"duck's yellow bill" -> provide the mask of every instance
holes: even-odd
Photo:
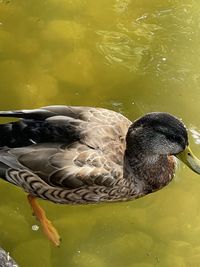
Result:
[[[200,174],[200,160],[195,156],[194,155],[188,145],[184,151],[176,155],[177,158],[179,159],[191,169],[195,172],[199,174]]]

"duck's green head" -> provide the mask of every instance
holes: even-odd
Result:
[[[161,112],[153,112],[145,115],[140,118],[133,123],[129,129],[127,136],[127,148],[133,149],[147,156],[158,155],[173,155],[180,159],[184,163],[195,172],[200,174],[200,161],[193,154],[189,147],[187,130],[183,123],[177,118],[167,113]]]

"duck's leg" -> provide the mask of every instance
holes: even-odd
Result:
[[[48,219],[47,219],[45,211],[44,211],[38,203],[35,197],[29,194],[28,196],[28,200],[33,210],[34,214],[40,223],[45,234],[48,238],[55,246],[59,246],[60,244],[60,237],[56,229]]]

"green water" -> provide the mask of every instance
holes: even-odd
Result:
[[[200,16],[200,1],[172,0],[58,0],[29,1],[25,0],[0,0],[0,109],[31,108],[53,104],[102,106],[121,112],[133,120],[144,113],[151,111],[168,111],[183,119],[189,130],[191,147],[200,158],[200,120],[199,116],[200,88]],[[125,203],[96,205],[92,206],[62,206],[43,201],[40,201],[62,236],[61,248],[54,248],[39,230],[34,232],[31,227],[38,223],[33,216],[26,200],[26,195],[20,189],[1,181],[0,186],[0,245],[10,253],[22,267],[158,267],[200,267],[200,178],[181,164],[174,180],[166,189],[136,201]]]

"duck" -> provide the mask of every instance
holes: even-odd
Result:
[[[37,200],[39,198],[61,204],[92,204],[104,202],[115,202],[133,200],[161,189],[167,185],[173,179],[178,159],[188,166],[193,171],[200,175],[200,160],[194,155],[189,147],[187,129],[181,120],[171,114],[163,112],[152,112],[144,115],[132,122],[122,114],[109,109],[92,107],[55,105],[47,106],[36,109],[1,111],[0,117],[10,117],[16,119],[0,124],[0,177],[4,180],[23,189],[27,193],[28,200],[36,217],[39,221],[46,236],[56,246],[60,246],[60,235],[49,219]]]

